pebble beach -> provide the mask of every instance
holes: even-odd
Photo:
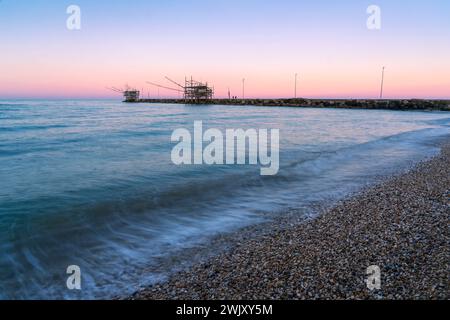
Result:
[[[449,228],[450,208],[450,142],[448,138],[441,144],[441,155],[420,163],[409,170],[365,189],[321,212],[317,218],[300,223],[280,225],[267,234],[251,237],[234,245],[231,249],[172,276],[168,281],[138,291],[129,299],[161,300],[166,299],[222,300],[265,299],[300,300],[310,299],[450,299],[450,232]],[[381,289],[369,290],[366,283],[368,266],[379,266],[381,273]]]

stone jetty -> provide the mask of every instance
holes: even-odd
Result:
[[[368,109],[391,110],[429,110],[450,111],[450,100],[422,100],[418,99],[390,100],[362,99],[213,99],[211,100],[199,102],[198,104],[229,105],[254,106],[281,107],[295,107],[318,108],[332,108],[355,109]],[[139,99],[136,103],[152,103],[175,104],[184,104],[187,102],[183,99]]]

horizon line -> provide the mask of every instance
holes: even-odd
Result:
[[[378,100],[382,101],[391,100],[439,100],[450,101],[450,97],[425,97],[420,98],[416,97],[388,97],[384,98],[374,97],[296,97],[276,97],[278,98],[270,97],[257,97],[251,96],[244,98],[238,97],[235,99],[230,99],[227,97],[216,97],[212,99],[215,100],[285,100],[352,100]],[[0,95],[0,100],[70,100],[120,100],[120,98],[110,96],[100,97],[59,97],[55,96],[51,97],[1,97]],[[140,99],[147,100],[184,100],[184,98],[174,97],[143,97]]]

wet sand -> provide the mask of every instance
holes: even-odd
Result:
[[[281,223],[266,234],[250,237],[236,243],[229,250],[174,275],[166,282],[141,290],[133,295],[130,299],[450,299],[450,232],[449,228],[450,214],[450,143],[448,138],[442,145],[441,154],[416,166],[407,172],[370,187],[322,212],[318,218],[301,223]],[[381,289],[372,291],[367,288],[367,268],[373,265],[379,266],[381,271]]]

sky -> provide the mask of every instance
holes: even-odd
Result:
[[[227,96],[229,88],[232,96],[242,97],[242,79],[245,78],[245,97],[278,98],[294,97],[295,91],[295,74],[298,73],[297,96],[308,98],[376,98],[380,96],[381,69],[386,66],[384,98],[450,98],[450,0],[345,0],[341,1],[329,0],[149,0],[0,0],[0,98],[117,98],[121,96],[105,88],[112,86],[123,88],[127,85],[138,88],[151,97],[177,97],[176,92],[149,86],[146,81],[156,82],[166,86],[173,87],[164,77],[169,77],[181,83],[186,76],[213,84],[218,98]],[[81,30],[69,30],[65,24],[70,15],[66,11],[69,5],[78,5],[81,10]],[[376,5],[381,9],[379,30],[369,30],[367,7]]]

